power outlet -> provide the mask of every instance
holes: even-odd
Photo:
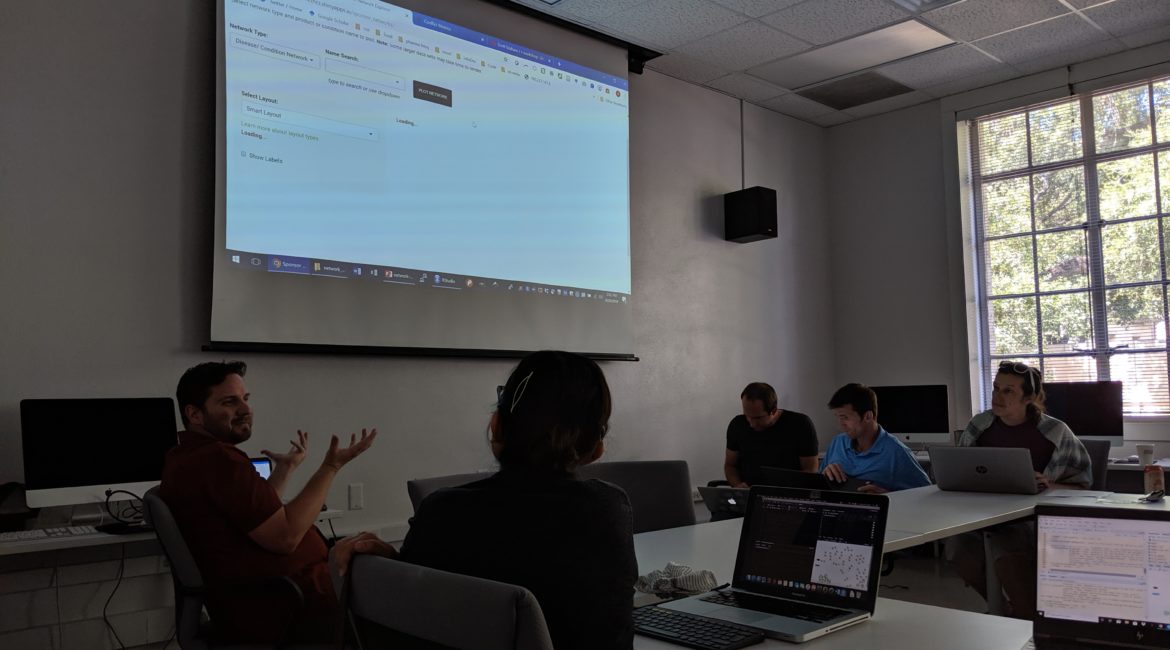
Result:
[[[349,510],[360,510],[364,508],[364,488],[362,483],[353,483],[348,485],[348,506]]]

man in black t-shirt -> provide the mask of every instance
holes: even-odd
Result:
[[[741,394],[743,413],[732,419],[728,426],[724,469],[727,480],[732,487],[748,487],[757,481],[760,467],[774,467],[811,472],[817,472],[818,440],[811,419],[802,413],[778,409],[776,391],[766,383],[756,382],[748,385]]]

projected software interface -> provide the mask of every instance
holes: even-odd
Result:
[[[860,602],[868,596],[867,590],[881,511],[879,507],[762,496],[755,496],[763,502],[753,511],[749,538],[741,552],[741,565],[736,573],[755,587],[781,595],[790,591],[817,591]]]
[[[624,302],[630,292],[628,162],[628,81],[532,49],[377,0],[224,1],[226,158],[226,256],[238,268],[454,289],[489,289]]]
[[[1040,516],[1037,521],[1038,553],[1037,614],[1045,618],[1154,628],[1160,630],[1170,629],[1170,521],[1133,520],[1110,518]]]

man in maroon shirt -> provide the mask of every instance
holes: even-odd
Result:
[[[175,517],[206,583],[206,605],[219,639],[246,642],[289,639],[330,640],[335,630],[338,608],[327,569],[328,548],[314,524],[334,478],[341,467],[368,449],[374,441],[376,430],[352,436],[348,447],[342,447],[334,435],[321,465],[298,495],[285,504],[280,500],[288,478],[306,456],[309,434],[300,431],[287,454],[263,451],[275,464],[271,475],[266,481],[254,470],[246,454],[235,447],[251,437],[252,413],[243,379],[247,366],[241,362],[208,362],[188,369],[178,383],[177,396],[185,431],[179,433],[179,445],[166,456],[160,492]],[[252,578],[288,576],[302,589],[305,603],[291,631],[285,628],[293,616],[277,593],[266,594],[243,588]]]

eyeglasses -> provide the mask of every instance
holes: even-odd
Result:
[[[999,365],[999,372],[1009,372],[1026,376],[1028,389],[1033,394],[1037,392],[1034,374],[1038,374],[1038,370],[1024,363],[1008,360],[1002,360]]]

